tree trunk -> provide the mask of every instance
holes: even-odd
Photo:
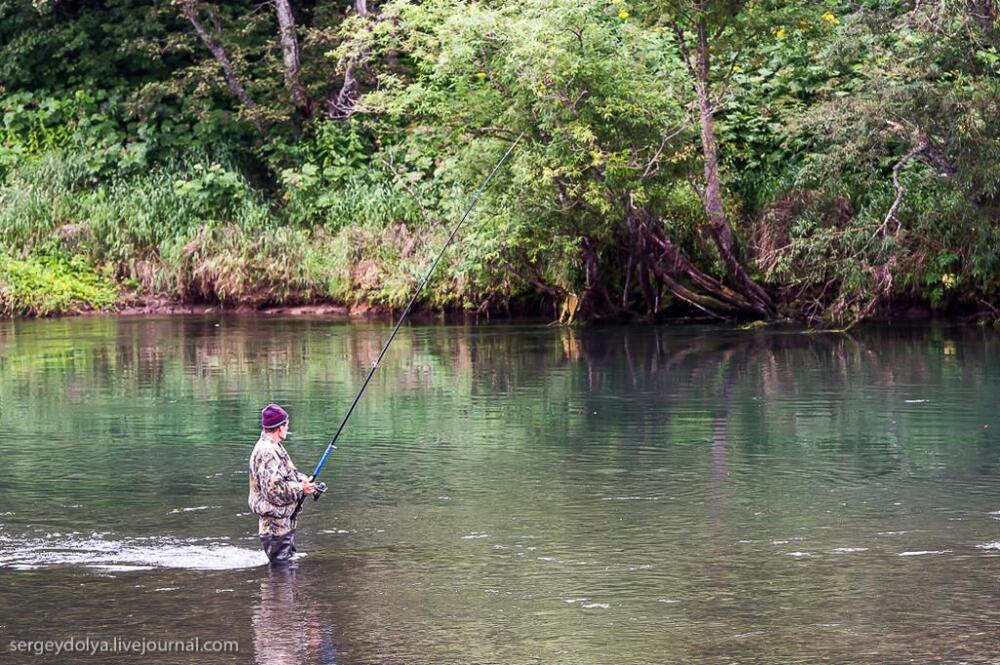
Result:
[[[215,35],[210,34],[206,29],[199,16],[199,8],[196,0],[181,0],[181,8],[184,15],[194,27],[199,37],[213,55],[222,69],[224,78],[230,91],[235,95],[246,108],[251,109],[257,105],[246,91],[236,75],[233,65],[224,48],[216,37],[220,31],[214,16],[209,10],[208,15],[213,24]]]
[[[607,292],[602,283],[602,274],[597,249],[597,241],[588,235],[581,240],[581,248],[585,269],[585,288],[581,296],[579,308],[587,318],[596,318],[614,311],[615,309]]]
[[[632,197],[628,197],[625,203],[628,234],[632,237],[629,242],[641,265],[651,264],[659,269],[657,275],[668,274],[673,282],[680,283],[680,279],[687,279],[707,294],[713,302],[721,305],[720,310],[731,313],[740,312],[751,312],[760,315],[767,314],[739,293],[697,268],[670,239],[662,222],[646,210],[640,210],[635,207]],[[674,293],[689,303],[696,294],[688,288],[683,294]],[[707,307],[706,301],[699,304]]]
[[[274,0],[279,27],[279,35],[282,51],[285,84],[297,109],[307,118],[311,116],[312,103],[302,82],[300,76],[301,65],[299,44],[297,34],[295,18],[288,0]]]
[[[356,103],[359,96],[358,82],[355,76],[356,58],[350,57],[346,64],[342,86],[336,95],[332,95],[327,104],[327,114],[329,118],[336,120],[344,120],[353,115]]]
[[[738,258],[734,235],[725,213],[719,176],[717,143],[714,131],[714,112],[709,93],[710,69],[707,27],[702,19],[698,24],[697,63],[692,73],[695,77],[695,88],[698,101],[700,130],[701,135],[704,166],[705,188],[702,194],[704,210],[709,218],[709,231],[720,253],[729,276],[741,292],[764,314],[774,312],[774,306],[769,295],[751,278]]]
[[[658,289],[661,285],[674,297],[711,316],[721,319],[749,308],[745,300],[695,268],[671,242],[662,226],[649,221],[650,216],[636,209],[630,195],[625,201],[626,229],[625,242],[639,268],[639,285],[650,314],[655,315],[659,305]],[[691,278],[695,285],[708,293],[697,292],[683,282],[683,278]],[[734,305],[729,299],[738,301]]]
[[[654,272],[669,292],[677,298],[714,318],[725,319],[724,315],[718,312],[731,312],[732,308],[720,301],[712,297],[692,291],[671,275],[658,263],[652,266]]]
[[[662,259],[667,265],[667,269],[674,274],[684,274],[697,285],[713,297],[727,304],[733,308],[745,312],[752,312],[759,315],[767,315],[767,311],[758,305],[751,302],[741,294],[726,286],[721,282],[700,270],[681,252],[665,233],[654,233],[653,237],[662,250]]]
[[[973,18],[984,32],[990,32],[996,25],[1000,13],[994,0],[970,0],[969,5],[969,12]]]
[[[356,70],[368,56],[367,50],[355,55],[349,56],[344,66],[344,77],[340,90],[335,94],[331,94],[327,101],[327,114],[329,118],[336,120],[344,120],[353,115],[357,101],[360,96],[359,85],[357,79]],[[369,15],[367,0],[354,0],[354,7],[355,11],[359,17],[367,19]]]
[[[655,316],[658,305],[656,289],[653,283],[653,276],[646,261],[642,260],[639,264],[639,283],[647,308],[648,312],[651,316]]]

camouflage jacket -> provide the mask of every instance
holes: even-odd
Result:
[[[248,504],[251,511],[259,516],[259,535],[283,536],[295,529],[295,523],[290,519],[298,500],[302,496],[301,481],[309,477],[297,470],[283,444],[263,431],[250,456],[249,469],[249,491]]]

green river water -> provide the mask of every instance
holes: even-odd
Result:
[[[320,503],[308,503],[296,540],[304,555],[293,572],[268,572],[246,504],[246,469],[261,406],[275,400],[292,412],[289,450],[301,469],[311,470],[388,332],[386,323],[229,317],[103,318],[0,322],[0,663],[491,663],[504,664],[1000,662],[1000,334],[988,329],[951,327],[873,328],[845,335],[682,327],[602,327],[574,330],[530,324],[408,326],[400,334],[323,475],[332,488]],[[69,653],[66,640],[142,641],[151,654]],[[203,645],[223,639],[239,653],[212,653]],[[164,642],[201,640],[200,654]]]

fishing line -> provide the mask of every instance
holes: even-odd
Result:
[[[447,250],[456,237],[477,204],[481,196],[525,134],[523,130],[510,146],[474,194],[470,203],[457,225],[453,229],[429,269],[420,282],[393,328],[389,336],[359,389],[338,428],[326,448],[311,477],[313,481],[317,479],[332,452],[337,449],[336,443],[370,382],[404,321]],[[291,517],[294,521],[300,511],[307,495],[303,495],[298,501],[296,508]],[[325,484],[318,484],[318,491],[314,495],[315,501],[327,490]]]

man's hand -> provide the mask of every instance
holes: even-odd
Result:
[[[302,491],[306,494],[313,494],[316,489],[316,483],[315,483],[308,479],[301,480]]]

